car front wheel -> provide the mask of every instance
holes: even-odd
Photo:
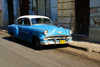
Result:
[[[44,49],[43,48],[43,47],[40,43],[40,41],[36,36],[33,40],[33,44],[35,49],[38,50]]]

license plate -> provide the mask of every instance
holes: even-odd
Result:
[[[60,40],[60,44],[65,44],[65,40]]]

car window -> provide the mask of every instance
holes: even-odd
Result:
[[[24,18],[24,25],[30,25],[30,20],[28,18]]]
[[[22,24],[22,19],[18,19],[17,22],[17,24]]]
[[[51,23],[49,19],[44,19],[44,23],[46,24],[50,24]]]
[[[32,24],[52,24],[50,20],[45,18],[32,18],[31,20]]]
[[[37,23],[36,19],[31,19],[32,23],[33,24],[37,24]]]

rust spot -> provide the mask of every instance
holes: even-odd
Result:
[[[91,14],[94,13],[98,13],[98,12],[97,8],[91,8],[90,12]]]
[[[96,17],[98,18],[92,18],[93,22],[94,20],[94,25],[99,25],[100,27],[100,17]]]

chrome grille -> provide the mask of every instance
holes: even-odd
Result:
[[[61,39],[59,40],[63,39],[67,39],[67,37],[71,37],[67,35],[63,36],[64,35],[60,36],[56,35],[58,36],[51,36],[45,37],[49,40],[56,40],[54,39],[58,40]]]

